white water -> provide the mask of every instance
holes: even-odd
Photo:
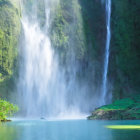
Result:
[[[20,100],[21,116],[24,116],[28,118],[49,118],[68,119],[81,118],[85,117],[85,114],[81,113],[81,105],[86,107],[84,95],[81,99],[78,95],[78,99],[77,96],[80,92],[81,96],[84,91],[81,86],[79,89],[75,80],[75,71],[70,76],[69,82],[67,79],[65,73],[65,69],[59,66],[58,58],[53,49],[50,39],[49,35],[49,31],[51,24],[52,14],[51,16],[52,4],[54,9],[56,5],[56,0],[50,1],[52,0],[45,0],[46,24],[43,30],[42,30],[36,15],[37,8],[36,1],[34,0],[34,5],[32,6],[33,14],[32,12],[28,15],[23,4],[23,15],[21,21],[23,29],[24,34],[22,38],[21,48],[22,62],[21,60],[20,76],[18,88],[19,95]],[[73,69],[69,71],[73,71]]]
[[[51,22],[53,18],[52,11],[59,2],[59,0],[44,0],[45,13],[46,17],[45,22],[45,26],[42,28],[37,17],[37,4],[36,6],[37,1],[33,0],[33,4],[28,14],[23,4],[23,13],[21,21],[23,30],[23,34],[21,43],[20,48],[22,58],[21,62],[19,80],[18,87],[20,107],[21,109],[21,117],[34,118],[60,119],[72,119],[85,118],[87,112],[94,108],[98,102],[96,96],[88,96],[88,91],[86,86],[81,85],[77,83],[76,78],[76,69],[77,67],[74,61],[74,54],[70,54],[72,57],[68,65],[68,74],[67,70],[59,65],[59,60],[56,53],[53,48],[50,39],[49,31],[51,26]],[[105,57],[104,68],[103,85],[102,99],[102,104],[105,104],[105,99],[107,92],[107,77],[109,58],[109,50],[111,34],[110,29],[111,4],[111,0],[106,0],[107,26],[107,36]],[[70,47],[75,47],[74,45]],[[29,0],[23,0],[28,1]]]
[[[101,102],[102,100],[101,104],[104,105],[106,104],[107,88],[108,85],[107,84],[108,80],[107,82],[108,67],[109,63],[109,59],[110,51],[109,53],[110,48],[111,32],[110,20],[111,18],[111,0],[105,0],[106,6],[106,27],[107,31],[106,46],[105,51],[104,66],[103,73],[102,92],[102,98]]]

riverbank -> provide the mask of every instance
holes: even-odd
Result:
[[[115,101],[114,103],[100,107],[96,109],[92,112],[92,115],[87,118],[90,120],[140,120],[140,96],[134,96],[136,97],[127,98]]]

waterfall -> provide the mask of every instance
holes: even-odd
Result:
[[[102,88],[102,100],[101,104],[103,105],[106,104],[107,87],[107,77],[108,71],[109,59],[110,51],[109,53],[110,48],[111,32],[110,22],[111,16],[111,0],[106,0],[106,25],[107,33],[106,44],[105,53],[104,64],[103,73]]]
[[[50,33],[49,33],[51,25],[52,17],[52,11],[60,2],[55,0],[41,0],[45,2],[43,4],[45,11],[45,23],[44,27],[42,27],[38,18],[37,14],[38,8],[37,1],[33,0],[32,3],[27,0],[23,0],[22,7],[22,18],[21,20],[23,31],[22,39],[20,45],[20,51],[21,57],[20,64],[20,70],[18,88],[20,103],[21,112],[22,116],[29,117],[34,118],[32,117],[38,118],[45,117],[49,118],[56,117],[73,117],[75,118],[81,116],[81,110],[82,106],[87,106],[83,103],[85,103],[85,98],[82,94],[83,91],[85,95],[85,93],[83,89],[77,85],[75,78],[75,74],[73,67],[69,63],[72,74],[69,76],[69,81],[66,71],[63,67],[59,66],[59,59],[51,43],[50,38]],[[81,96],[77,98],[80,92]],[[30,8],[25,8],[28,6]]]
[[[46,105],[46,101],[45,103],[44,101],[47,95],[46,91],[48,90],[49,86],[50,83],[48,83],[52,77],[52,74],[54,70],[55,72],[57,68],[55,59],[53,57],[54,53],[52,48],[51,45],[50,39],[48,35],[50,12],[49,6],[47,6],[50,3],[46,3],[47,8],[45,15],[46,15],[46,19],[45,32],[42,31],[37,18],[37,6],[36,1],[35,4],[31,6],[33,11],[30,15],[25,12],[27,12],[24,6],[25,3],[23,3],[23,13],[21,21],[23,29],[24,35],[24,39],[22,44],[23,60],[22,65],[23,65],[20,71],[20,77],[19,92],[21,93],[22,97],[22,101],[24,108],[24,115],[27,116],[35,116],[39,114],[40,116],[44,116],[46,112],[44,109]]]
[[[19,99],[20,111],[21,116],[35,118],[39,118],[43,117],[48,118],[78,118],[88,113],[95,107],[97,107],[98,101],[97,103],[98,98],[96,89],[93,84],[91,88],[88,81],[83,80],[79,81],[78,72],[82,70],[75,57],[77,55],[76,52],[83,44],[82,40],[84,40],[84,34],[82,31],[82,15],[78,4],[78,0],[72,0],[73,7],[69,9],[73,14],[73,21],[71,20],[69,24],[65,28],[66,32],[68,32],[69,42],[66,44],[69,45],[66,52],[62,52],[66,56],[66,60],[64,64],[60,61],[60,52],[53,45],[51,38],[52,23],[55,18],[55,14],[60,6],[59,0],[34,0],[30,1],[26,0],[22,0],[22,16],[21,20],[22,26],[22,32],[20,44],[20,66],[18,86]],[[109,56],[110,36],[110,27],[111,5],[111,1],[107,0],[106,4],[107,22],[107,36],[105,56],[104,69],[102,89],[103,89],[102,96],[102,104],[105,104],[105,100],[107,89],[107,76]],[[54,39],[57,39],[57,36],[54,36]],[[78,31],[78,39],[77,36],[77,29]],[[40,13],[42,14],[40,17]],[[80,42],[79,44],[76,42]],[[64,38],[67,39],[67,37]]]

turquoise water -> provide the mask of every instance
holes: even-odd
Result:
[[[108,129],[104,127],[107,125],[132,125],[139,124],[140,126],[140,121],[98,121],[78,120],[73,120],[55,121],[35,120],[26,120],[22,121],[18,120],[16,121],[5,123],[1,123],[0,126],[0,140],[134,140],[140,140],[140,130],[118,130]]]

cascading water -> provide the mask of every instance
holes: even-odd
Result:
[[[69,76],[69,82],[65,75],[65,69],[59,66],[58,58],[54,51],[50,41],[49,32],[51,24],[51,11],[56,5],[56,0],[44,0],[45,6],[45,13],[46,17],[45,20],[45,24],[43,28],[41,26],[39,20],[37,16],[37,0],[32,1],[32,6],[30,3],[30,11],[28,12],[24,5],[28,2],[28,0],[24,0],[22,5],[23,7],[23,14],[21,19],[23,30],[23,34],[21,46],[21,52],[22,50],[21,56],[22,56],[19,80],[18,91],[20,95],[21,112],[24,116],[33,118],[34,117],[40,118],[41,117],[53,118],[60,117],[75,117],[73,118],[79,117],[81,110],[80,111],[81,105],[84,106],[85,99],[83,95],[83,99],[75,97],[77,92],[78,92],[82,95],[83,90],[80,91],[75,80],[75,72]]]
[[[24,54],[23,55],[23,65],[24,65],[21,70],[20,79],[20,91],[23,96],[23,102],[25,110],[24,113],[27,116],[37,116],[38,114],[42,116],[45,114],[44,109],[46,104],[47,103],[42,100],[45,100],[46,92],[49,85],[48,81],[52,78],[52,73],[57,69],[56,67],[56,63],[53,57],[53,49],[52,51],[50,40],[48,36],[49,21],[49,17],[50,9],[46,9],[46,21],[45,32],[41,31],[40,26],[35,13],[33,14],[32,12],[31,16],[26,14],[26,10],[23,14],[22,21],[22,25],[24,33],[23,49],[22,50]],[[23,11],[25,10],[23,7]],[[36,10],[35,8],[34,13]]]
[[[21,38],[20,49],[21,58],[20,63],[21,64],[20,69],[18,88],[20,107],[22,116],[34,118],[46,117],[49,118],[78,118],[82,116],[86,113],[91,111],[98,104],[97,100],[96,90],[94,94],[94,85],[91,89],[87,82],[79,82],[77,76],[78,65],[75,60],[75,52],[77,45],[75,42],[75,30],[77,30],[77,25],[79,25],[79,21],[83,21],[79,15],[82,14],[78,10],[79,6],[77,0],[72,1],[74,5],[78,5],[75,7],[75,11],[79,17],[79,20],[76,19],[76,15],[74,15],[74,20],[71,24],[68,29],[71,29],[70,34],[69,50],[67,50],[67,56],[66,65],[62,66],[59,59],[59,55],[52,45],[50,38],[51,23],[54,18],[53,16],[55,9],[59,3],[59,0],[40,0],[39,2],[36,0],[30,1],[26,0],[22,0],[22,17],[21,21],[23,30],[23,33]],[[111,0],[106,0],[107,26],[107,34],[106,49],[104,67],[103,86],[102,99],[102,104],[105,104],[105,98],[107,90],[107,75],[109,58],[110,34],[110,27],[111,5]],[[43,9],[45,10],[40,12],[44,13],[43,18],[43,23],[38,16],[38,11],[40,11],[38,4],[41,4],[42,1],[41,10]],[[82,35],[82,29],[81,24],[79,29]]]
[[[101,103],[102,105],[106,104],[107,88],[107,77],[108,71],[109,57],[110,53],[109,52],[110,48],[111,32],[110,22],[111,16],[111,0],[105,0],[106,2],[105,1],[106,5],[106,23],[107,31],[106,46],[105,51],[104,66],[103,73],[102,88],[102,99]]]

